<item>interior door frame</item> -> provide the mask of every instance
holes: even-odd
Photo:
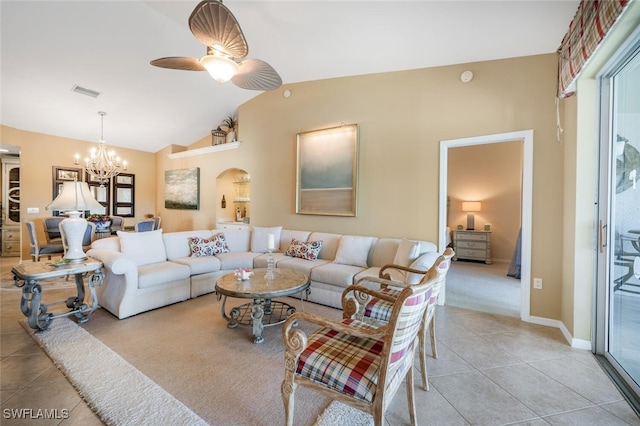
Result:
[[[522,228],[521,241],[521,307],[520,318],[524,321],[530,322],[530,296],[531,262],[532,220],[533,152],[534,133],[532,129],[527,130],[440,141],[440,178],[439,201],[439,249],[441,253],[446,247],[447,205],[448,173],[448,150],[451,148],[496,143],[519,141],[523,141],[522,200],[522,211],[521,224]],[[444,304],[446,292],[446,288],[440,292],[443,296],[440,302]]]

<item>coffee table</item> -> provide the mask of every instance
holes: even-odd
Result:
[[[295,307],[283,302],[273,300],[274,298],[288,296],[305,291],[308,296],[310,283],[309,277],[305,274],[300,272],[286,269],[276,269],[274,279],[265,279],[266,269],[255,269],[253,275],[247,280],[240,280],[232,273],[223,276],[216,282],[215,289],[218,294],[224,297],[221,310],[222,316],[227,322],[227,328],[235,328],[239,325],[252,327],[254,343],[264,343],[263,331],[265,326],[270,326],[280,324],[285,321],[287,317],[296,311]],[[251,302],[232,308],[227,316],[225,308],[227,297],[254,299]]]

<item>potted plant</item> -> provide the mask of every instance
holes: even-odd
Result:
[[[226,137],[226,141],[227,143],[236,141],[236,129],[238,122],[237,120],[234,116],[230,115],[223,120],[221,126],[225,126],[228,128]]]
[[[106,215],[96,214],[91,214],[88,218],[87,216],[87,221],[89,221],[95,224],[96,226],[96,230],[99,231],[103,231],[108,230],[111,225],[111,221],[110,217]]]

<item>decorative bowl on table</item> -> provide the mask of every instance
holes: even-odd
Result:
[[[234,275],[238,278],[238,280],[244,281],[249,279],[253,274],[253,271],[247,268],[241,268],[234,271]]]
[[[109,231],[111,224],[111,218],[106,215],[97,214],[93,214],[86,218],[89,221],[95,224],[97,232],[102,232]]]

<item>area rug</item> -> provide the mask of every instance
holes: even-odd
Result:
[[[161,424],[208,425],[205,421],[117,354],[70,319],[64,318],[53,322],[47,331],[37,332],[30,330],[25,321],[20,321],[25,329],[43,349],[76,389],[80,395],[96,413],[106,425],[132,424],[153,426]]]
[[[23,327],[35,339],[102,420],[108,424],[141,424],[149,413],[153,413],[152,424],[186,424],[184,414],[174,414],[182,420],[177,422],[160,418],[157,404],[148,397],[149,391],[137,387],[148,382],[159,388],[158,392],[169,395],[168,402],[162,404],[167,411],[189,409],[195,416],[194,424],[263,425],[284,424],[284,410],[279,387],[283,379],[283,350],[280,326],[265,328],[265,343],[258,345],[252,343],[250,328],[228,329],[220,314],[220,302],[211,294],[125,319],[119,320],[101,308],[91,315],[89,322],[79,325],[72,318],[55,319],[46,333],[34,333],[24,322]],[[296,393],[294,424],[328,426],[345,424],[345,419],[358,419],[367,414],[341,404],[332,404],[330,399],[316,392],[300,387]],[[340,312],[331,308],[305,302],[305,310],[329,317],[337,316]],[[95,387],[84,383],[108,382],[95,396],[91,392]],[[132,391],[135,396],[118,398],[126,391]],[[300,324],[300,328],[309,331],[310,325]],[[353,424],[370,425],[364,419]],[[121,380],[127,388],[118,390]],[[132,383],[137,383],[133,389],[128,389]]]
[[[374,424],[373,417],[369,414],[337,401],[333,401],[320,416],[314,426],[325,426],[344,425],[348,424],[350,426],[370,426]]]

